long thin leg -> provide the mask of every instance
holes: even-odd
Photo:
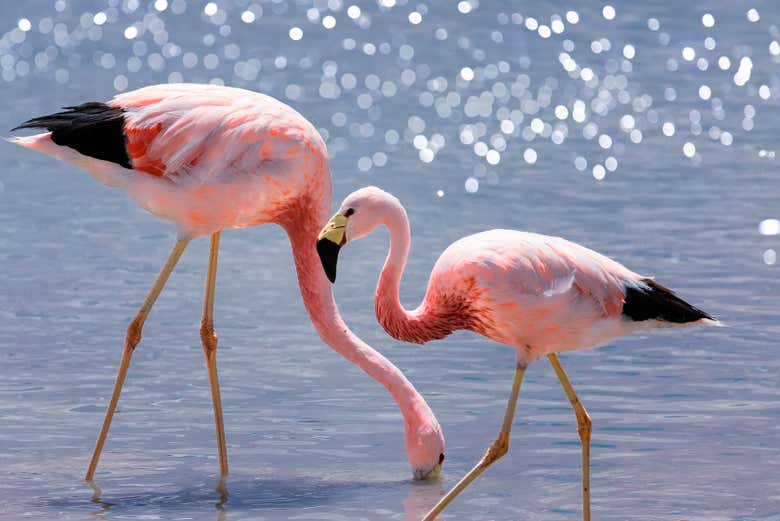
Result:
[[[592,423],[589,415],[577,396],[556,354],[547,355],[575,412],[578,425],[578,432],[580,437],[582,448],[582,501],[583,517],[584,521],[590,521],[590,449],[591,427]]]
[[[217,337],[213,324],[213,311],[216,279],[220,232],[216,232],[211,237],[210,250],[203,310],[200,332],[210,383],[214,412],[220,468],[220,479],[217,489],[223,496],[227,496],[226,480],[228,473],[228,464],[221,399],[216,359],[217,351]]]
[[[175,266],[186,248],[188,241],[180,240],[174,246],[163,268],[155,281],[139,311],[128,327],[127,333],[119,368],[110,401],[106,413],[90,462],[85,478],[86,481],[91,482],[95,472],[111,423],[120,395],[133,352],[135,348],[141,339],[142,328],[147,317]]]
[[[464,476],[431,510],[423,519],[423,521],[432,521],[453,501],[455,497],[492,464],[508,452],[509,444],[509,437],[518,397],[526,367],[518,364],[502,426],[497,439],[493,442],[477,465]]]

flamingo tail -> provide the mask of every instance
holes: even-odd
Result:
[[[105,185],[113,187],[121,187],[125,185],[132,165],[126,147],[126,138],[123,131],[124,119],[124,111],[120,108],[112,107],[102,103],[91,102],[72,107],[66,107],[64,111],[31,119],[13,129],[44,129],[49,132],[24,137],[4,138],[9,142],[35,150],[84,169]]]
[[[24,129],[44,129],[50,132],[51,140],[58,145],[68,147],[86,156],[114,163],[128,169],[132,168],[130,158],[126,149],[126,139],[124,133],[124,111],[120,108],[97,102],[90,102],[76,106],[66,107],[61,112],[33,118],[12,129],[12,131]]]
[[[650,320],[665,322],[669,325],[707,325],[722,326],[720,322],[704,311],[692,305],[680,298],[671,290],[651,279],[647,278],[626,287],[625,301],[623,307],[622,314],[629,319],[638,322]]]

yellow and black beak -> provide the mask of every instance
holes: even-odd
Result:
[[[342,245],[346,243],[346,233],[347,217],[338,213],[336,213],[324,227],[318,236],[316,247],[324,270],[329,280],[334,284],[336,279],[338,254]]]

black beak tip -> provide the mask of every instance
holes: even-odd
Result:
[[[331,283],[335,283],[337,271],[337,263],[339,251],[341,246],[328,239],[324,238],[317,241],[316,247],[323,268],[327,277]]]

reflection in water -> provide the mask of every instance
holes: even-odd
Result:
[[[90,513],[102,519],[109,519],[108,513],[110,509],[118,504],[103,500],[102,497],[103,491],[93,480],[87,480],[87,484],[91,488],[93,492],[90,498],[91,502],[101,507],[100,510],[93,511]],[[224,507],[228,501],[227,491],[222,480],[216,488],[219,495],[219,500],[213,504],[217,512],[216,521],[226,521],[228,509]]]
[[[102,519],[143,517],[149,515],[150,507],[165,517],[174,512],[184,512],[195,507],[202,513],[199,505],[210,504],[216,511],[216,521],[226,521],[232,511],[237,520],[261,511],[287,510],[305,505],[309,508],[324,507],[328,512],[335,511],[354,500],[379,494],[406,494],[402,501],[403,521],[416,521],[422,518],[436,503],[445,492],[440,481],[380,481],[370,482],[348,481],[325,481],[314,478],[305,477],[246,481],[238,481],[231,485],[232,494],[229,498],[219,493],[215,495],[203,489],[180,490],[172,493],[163,491],[134,494],[120,494],[112,497],[110,501],[103,497],[104,491],[93,481],[87,482],[92,491],[89,502],[101,507],[89,513]],[[84,504],[84,500],[82,496],[51,501],[49,505],[61,511],[80,511]],[[366,511],[359,505],[361,515],[366,515]],[[347,510],[355,508],[347,505]]]
[[[773,1],[629,2],[554,0],[549,2],[293,0],[51,0],[47,2],[0,2],[0,68],[6,129],[34,115],[167,80],[223,83],[268,93],[289,103],[320,129],[331,156],[335,201],[362,185],[377,184],[398,196],[408,209],[414,240],[401,300],[419,303],[436,256],[457,237],[489,228],[515,228],[566,236],[667,282],[735,327],[677,335],[639,335],[595,352],[570,353],[563,360],[593,418],[593,517],[662,521],[735,517],[777,521],[779,499],[771,478],[780,464],[780,403],[777,311],[780,307],[777,122],[780,117],[780,12]],[[161,297],[130,371],[99,479],[104,492],[90,502],[80,480],[113,380],[120,334],[139,305],[173,238],[168,228],[73,168],[0,142],[0,354],[0,517],[82,521],[92,512],[106,519],[173,518],[251,520],[387,518],[405,508],[411,521],[439,485],[409,484],[399,414],[383,388],[333,354],[317,337],[304,313],[286,236],[271,227],[225,234],[217,290],[225,425],[235,467],[227,503],[215,493],[214,429],[197,328],[209,242],[194,241]],[[510,381],[512,353],[462,334],[423,349],[390,341],[375,321],[372,299],[386,240],[377,235],[341,260],[351,273],[334,289],[347,324],[401,367],[439,415],[453,457],[447,472],[464,473],[487,445]],[[532,365],[513,449],[449,515],[470,521],[525,518],[568,521],[579,511],[579,445],[569,405],[549,366]]]
[[[115,505],[115,503],[108,502],[101,499],[102,491],[98,485],[92,480],[87,480],[87,483],[93,492],[90,501],[95,504],[100,506],[102,508],[99,510],[93,511],[92,514],[103,519],[108,519],[104,514],[108,513],[109,509]]]
[[[224,504],[228,501],[228,495],[227,481],[226,476],[220,475],[219,481],[216,487],[215,486],[215,491],[220,495],[220,499],[216,506],[221,509]]]
[[[412,482],[407,486],[408,494],[403,502],[403,514],[402,521],[418,521],[424,517],[444,494],[445,492],[440,479],[433,482]],[[438,516],[437,520],[444,521],[444,517]]]
[[[402,500],[403,521],[418,521],[431,509],[445,492],[440,480],[432,481],[398,481],[363,483],[353,482],[325,482],[307,478],[298,480],[253,481],[249,487],[246,483],[238,483],[232,488],[236,491],[230,500],[222,495],[213,505],[216,510],[216,521],[226,521],[231,510],[244,514],[254,511],[283,508],[287,505],[299,505],[301,498],[309,497],[310,507],[327,504],[332,499],[343,499],[352,496],[358,497],[374,489],[373,493],[406,490],[407,496]],[[183,505],[195,505],[208,494],[201,496],[201,491],[188,490],[175,493],[150,493],[117,497],[110,501],[102,499],[103,491],[95,482],[87,482],[93,492],[89,501],[102,507],[91,514],[104,519],[110,519],[109,510],[115,507],[113,511],[119,517],[137,514],[136,509],[154,505],[165,510],[179,511]],[[61,507],[78,507],[80,500],[75,498],[56,503]]]
[[[215,490],[220,496],[218,501],[214,505],[217,510],[217,521],[225,521],[227,518],[227,510],[225,506],[228,502],[229,498],[226,479],[226,476],[220,475],[219,482],[215,489]]]
[[[217,514],[216,521],[226,521],[227,519],[227,512],[228,512],[226,508],[224,508],[224,502],[220,501],[215,504],[215,506],[217,509]]]

